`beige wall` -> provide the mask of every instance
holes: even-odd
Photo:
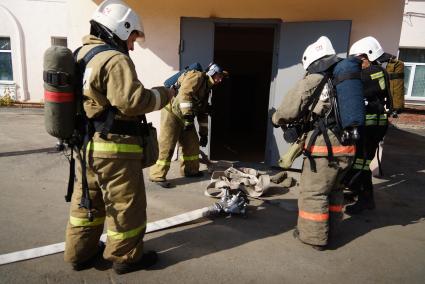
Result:
[[[413,1],[411,0],[406,2],[403,19],[402,29],[400,39],[400,47],[418,47],[425,48],[425,1]]]
[[[141,15],[145,27],[146,41],[142,49],[138,49],[130,54],[135,61],[140,79],[147,87],[159,85],[178,69],[179,63],[178,47],[180,38],[180,17],[209,17],[232,18],[267,19],[281,19],[288,22],[297,21],[342,20],[352,20],[352,26],[351,43],[367,35],[375,36],[379,40],[386,50],[392,53],[397,53],[400,34],[404,0],[343,0],[247,0],[218,0],[210,1],[188,0],[171,1],[161,0],[127,0],[126,2]],[[72,27],[70,34],[70,46],[76,47],[81,43],[80,39],[88,30],[90,16],[98,1],[74,0],[69,3],[70,22]],[[149,116],[157,126],[159,119],[159,112]]]

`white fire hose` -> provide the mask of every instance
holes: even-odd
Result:
[[[244,214],[248,201],[246,197],[243,193],[239,193],[234,195],[223,196],[220,201],[210,206],[195,210],[168,218],[149,223],[147,224],[146,233],[149,233],[173,227],[203,218],[204,217],[218,215],[219,213],[234,214]],[[0,255],[0,265],[3,265],[20,261],[31,259],[63,252],[65,248],[65,242],[19,251]],[[101,236],[102,241],[106,241],[106,233]]]

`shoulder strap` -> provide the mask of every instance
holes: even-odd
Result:
[[[308,101],[304,108],[300,113],[299,117],[302,118],[307,114],[305,113],[309,112],[310,115],[317,103],[321,93],[329,77],[327,73],[322,80],[320,82],[316,88],[313,93],[308,99]],[[309,107],[312,106],[311,108]]]
[[[335,86],[346,80],[357,79],[361,79],[361,72],[354,72],[352,73],[348,73],[342,74],[338,76],[334,77],[333,81],[332,82],[334,86]]]
[[[389,79],[392,80],[400,79],[404,79],[404,72],[400,73],[389,73]]]
[[[93,57],[99,53],[106,51],[113,50],[120,52],[119,50],[109,45],[106,44],[100,45],[93,48],[86,53],[83,58],[77,61],[81,67],[83,67],[84,70],[86,66]],[[76,52],[75,56],[77,56],[79,51],[81,48],[81,47],[77,49]]]
[[[86,150],[88,143],[91,138],[91,131],[87,122],[86,124],[86,132],[83,139],[83,144],[81,149],[82,155],[78,149],[76,152],[80,161],[81,166],[82,178],[82,194],[80,204],[79,203],[80,208],[84,208],[88,210],[87,215],[89,221],[93,221],[94,215],[92,208],[92,202],[89,193],[88,183],[87,179],[86,158]],[[77,61],[78,54],[82,47],[79,47],[74,53],[74,58],[77,63],[80,77],[79,80],[79,84],[82,84],[82,80],[85,69],[87,64],[93,57],[99,53],[110,50],[118,50],[108,45],[104,44],[105,45],[100,45],[93,48],[81,59]],[[107,116],[107,120],[103,127],[102,134],[109,132],[109,130],[113,122],[114,112],[112,108],[109,108]],[[69,191],[65,199],[70,199],[71,197]],[[81,92],[81,88],[79,87],[79,91]]]

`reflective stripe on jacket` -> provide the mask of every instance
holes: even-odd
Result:
[[[115,119],[127,121],[140,121],[140,116],[147,113],[160,109],[168,103],[168,90],[163,87],[159,87],[151,89],[146,89],[138,79],[135,67],[130,57],[125,54],[115,50],[110,50],[95,55],[91,61],[87,63],[83,79],[84,109],[88,118],[92,119],[98,117],[112,106],[118,110]],[[141,137],[126,135],[108,134],[106,141],[100,137],[96,132],[88,146],[88,154],[94,157],[107,158],[120,158],[141,159],[143,151]],[[85,54],[95,47],[106,43],[91,34],[83,38],[83,45],[78,54],[78,59],[83,58]]]
[[[273,123],[277,125],[284,125],[299,120],[302,113],[308,103],[311,96],[323,78],[323,75],[319,74],[309,74],[299,81],[298,81],[294,88],[291,89],[283,99],[281,104],[272,117]],[[332,131],[328,129],[327,131],[334,156],[354,156],[355,152],[355,146],[351,145],[343,146],[341,143]],[[312,156],[328,156],[328,152],[324,138],[322,134],[319,134],[312,145],[311,149],[305,149],[310,151]],[[325,98],[319,101],[314,109],[314,113],[323,115],[330,107],[329,99]],[[310,141],[313,131],[310,131],[307,135],[306,143]]]

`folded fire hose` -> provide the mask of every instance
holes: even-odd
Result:
[[[212,174],[211,181],[204,193],[207,197],[219,198],[233,192],[237,192],[241,191],[250,197],[258,198],[264,194],[270,188],[270,176],[263,172],[248,168],[244,168],[238,169],[231,167],[223,171],[214,171]]]
[[[147,224],[146,233],[149,233],[173,227],[203,218],[217,215],[221,213],[230,214],[245,214],[247,205],[249,202],[245,194],[241,190],[235,194],[223,194],[219,202],[214,203],[212,206],[202,208],[168,218],[149,223]],[[26,260],[63,252],[66,244],[62,242],[54,244],[20,251],[0,255],[0,265]],[[102,241],[106,241],[106,233],[101,236]]]

